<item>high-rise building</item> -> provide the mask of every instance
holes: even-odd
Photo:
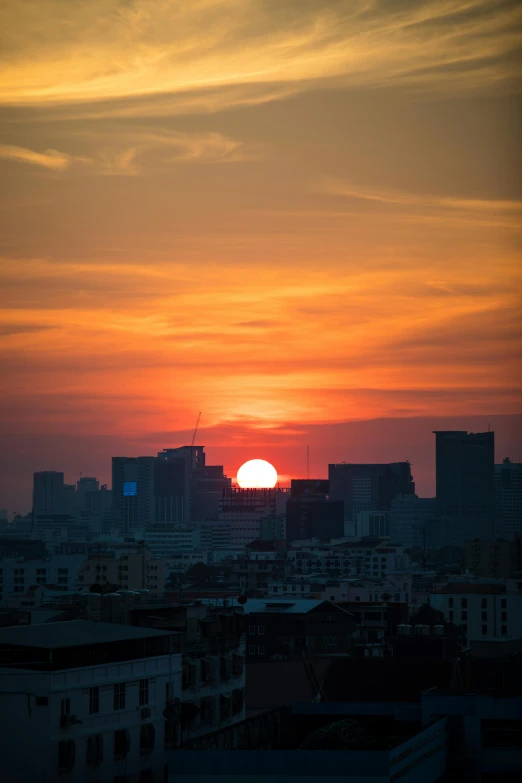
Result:
[[[224,491],[219,506],[218,519],[223,522],[228,522],[230,526],[230,545],[244,546],[256,539],[260,538],[262,520],[283,514],[285,510],[289,494],[287,490],[278,488],[266,489],[247,489],[232,487]]]
[[[75,485],[64,484],[64,473],[56,471],[43,471],[39,472],[35,472],[33,478],[33,514],[37,515],[56,514],[60,515],[69,514],[73,512],[75,504]]]
[[[392,500],[399,495],[411,495],[415,493],[415,486],[411,472],[410,462],[400,462],[384,464],[351,464],[345,463],[329,465],[329,500],[344,501],[344,517],[346,521],[355,521],[359,512],[364,511],[376,511],[389,510]]]
[[[312,497],[315,499],[328,499],[329,493],[329,481],[326,479],[291,479],[291,498]]]
[[[77,481],[76,488],[76,505],[79,510],[84,510],[86,507],[86,497],[87,493],[94,492],[99,490],[99,483],[97,479],[93,477],[82,477]]]
[[[316,538],[325,539],[340,538],[344,536],[344,504],[340,501],[332,501],[303,496],[296,498],[289,498],[286,509],[286,540],[289,541]]]
[[[165,449],[155,457],[114,457],[112,462],[113,470],[113,504],[115,521],[124,532],[139,529],[171,529],[173,525],[217,518],[219,501],[225,489],[230,487],[231,480],[224,476],[222,466],[206,466],[204,448],[199,445]]]
[[[513,463],[509,458],[505,458],[502,463],[494,466],[494,482],[496,525],[496,533],[504,538],[513,539],[515,535],[522,533],[522,463]]]
[[[390,535],[394,543],[398,543],[407,548],[420,548],[424,550],[438,546],[438,539],[434,534],[434,529],[436,517],[436,498],[421,498],[416,495],[399,495],[391,502],[390,517]]]
[[[467,540],[478,537],[487,539],[493,536],[494,508],[494,432],[470,433],[466,431],[436,431],[436,507],[438,516],[460,521],[456,529],[461,540]],[[456,540],[447,543],[458,543]]]

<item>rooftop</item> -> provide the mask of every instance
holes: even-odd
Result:
[[[329,601],[318,599],[294,599],[290,597],[285,599],[248,599],[243,608],[245,614],[254,613],[277,613],[298,614],[307,613],[323,605],[326,611],[338,611],[340,607],[338,607]]]
[[[56,649],[89,645],[142,639],[154,637],[165,637],[173,632],[142,628],[110,623],[79,620],[73,620],[64,622],[44,623],[36,625],[16,626],[0,629],[0,646],[4,645],[34,648]]]
[[[479,595],[494,594],[504,594],[506,591],[506,586],[501,584],[490,584],[484,583],[480,584],[472,583],[451,583],[435,591],[436,594],[475,594]]]

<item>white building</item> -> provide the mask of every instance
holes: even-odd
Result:
[[[30,587],[37,585],[55,585],[63,590],[74,589],[80,569],[86,558],[84,554],[66,554],[64,555],[53,555],[47,558],[27,560],[22,558],[5,558],[0,561],[0,604],[9,604],[27,593]]]
[[[155,557],[164,558],[168,558],[175,553],[182,552],[188,552],[201,549],[201,537],[199,529],[195,526],[190,524],[176,524],[171,526],[168,530],[148,530],[144,532],[143,538],[147,547]]]
[[[381,577],[403,571],[409,566],[409,558],[402,547],[392,546],[385,540],[370,539],[366,541],[352,542],[341,540],[337,542],[321,543],[317,541],[304,542],[293,542],[293,548],[288,554],[288,561],[293,564],[296,573],[306,575],[322,575],[329,574],[333,576],[348,578],[359,577]]]
[[[517,587],[520,583],[513,580],[493,580],[451,583],[432,594],[429,605],[443,613],[447,621],[463,626],[468,642],[491,639],[522,639],[522,591]]]
[[[80,620],[0,629],[0,652],[4,666],[0,670],[0,751],[2,759],[2,780],[6,783],[20,783],[24,781],[82,783],[89,781],[103,783],[118,781],[159,783],[163,780],[166,751],[177,743],[177,699],[181,694],[181,658],[174,650],[178,635],[164,631]]]

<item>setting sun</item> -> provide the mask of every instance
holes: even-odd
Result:
[[[239,468],[237,475],[237,482],[242,489],[262,489],[275,487],[278,477],[276,469],[268,461],[259,459],[254,459],[246,462]]]

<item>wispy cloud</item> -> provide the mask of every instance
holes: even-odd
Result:
[[[405,84],[425,90],[448,91],[491,88],[515,89],[518,72],[513,53],[519,44],[517,29],[522,17],[522,8],[516,0],[429,0],[419,3],[389,3],[382,0],[308,0],[298,3],[276,3],[269,0],[189,0],[175,4],[169,0],[135,0],[131,3],[109,0],[65,4],[56,0],[27,0],[22,5],[12,0],[2,4],[0,20],[4,42],[0,101],[5,104],[67,104],[171,95],[170,104],[163,104],[165,111],[198,111],[198,99],[193,96],[206,90],[215,93],[211,99],[201,99],[202,110],[215,110],[243,102],[268,100],[307,88],[335,84],[376,86]],[[137,107],[138,113],[147,113],[143,103]],[[159,111],[159,104],[152,104],[154,113]],[[251,98],[244,86],[254,90]]]
[[[54,170],[63,170],[69,167],[71,160],[70,156],[65,153],[54,150],[47,150],[43,152],[39,152],[21,147],[9,145],[0,144],[0,158],[28,164]]]

